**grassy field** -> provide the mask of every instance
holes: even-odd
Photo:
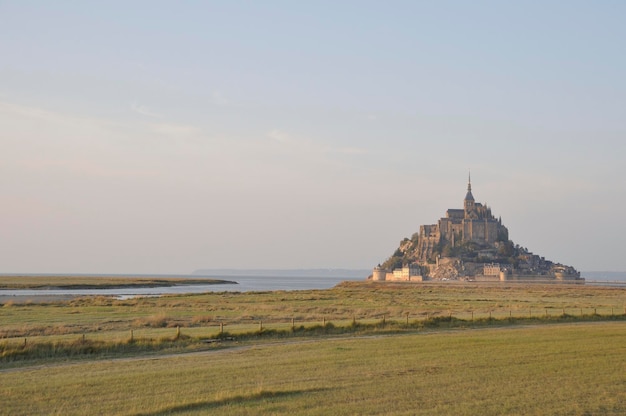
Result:
[[[347,321],[370,322],[383,319],[405,321],[423,320],[432,317],[453,317],[466,320],[486,318],[537,317],[568,315],[623,315],[626,311],[626,289],[575,285],[533,285],[511,284],[484,285],[428,284],[395,284],[367,282],[347,282],[333,289],[323,290],[260,292],[225,292],[119,300],[103,297],[89,297],[50,304],[18,304],[7,300],[0,309],[0,339],[61,335],[90,335],[159,328],[204,328],[207,333],[216,332],[221,322],[228,332],[236,332],[239,325],[258,326],[261,321],[266,328],[276,325],[289,325],[293,319],[296,324]]]
[[[119,300],[105,297],[89,297],[53,303],[4,303],[0,309],[0,397],[7,398],[0,407],[0,414],[260,414],[559,414],[566,415],[624,414],[626,385],[626,289],[577,285],[477,284],[396,284],[369,282],[349,282],[328,290],[286,291],[248,293],[226,292]]]
[[[316,415],[323,414],[440,415],[621,415],[626,413],[626,322],[601,322],[511,328],[458,330],[417,334],[278,342],[191,354],[127,359],[66,362],[0,371],[0,397],[4,398],[0,413],[13,415],[52,414],[76,415],[91,414],[164,415],[208,414],[239,415],[277,414]]]

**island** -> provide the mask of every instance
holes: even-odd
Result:
[[[584,279],[574,267],[550,261],[510,241],[508,229],[502,224],[501,218],[496,218],[489,207],[475,201],[472,192],[471,177],[468,177],[467,191],[461,209],[447,209],[445,217],[440,218],[436,224],[421,225],[419,231],[412,236],[401,241],[399,246],[387,260],[375,267],[368,279],[380,281],[520,281],[584,283]]]

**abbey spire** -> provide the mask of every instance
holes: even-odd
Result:
[[[471,186],[471,174],[472,173],[468,174],[468,180],[467,193],[465,199],[466,200],[474,200],[474,198],[471,191],[472,191]]]
[[[474,197],[473,197],[471,189],[471,173],[468,173],[468,181],[467,192],[464,201],[464,208],[466,215],[474,209],[475,203]]]

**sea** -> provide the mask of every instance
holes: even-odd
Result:
[[[236,275],[232,273],[224,273],[220,275],[205,276],[196,274],[184,275],[122,275],[91,275],[95,279],[99,277],[148,277],[210,279],[217,279],[230,281],[231,283],[204,285],[185,285],[164,287],[146,288],[81,289],[14,289],[0,290],[0,298],[5,300],[13,297],[17,300],[30,297],[34,298],[40,296],[81,296],[90,295],[113,296],[119,299],[146,296],[159,296],[171,294],[218,292],[236,292],[275,291],[282,290],[286,291],[320,289],[329,289],[344,281],[362,281],[366,279],[368,274],[364,271],[348,271],[338,276],[328,272],[325,276],[297,275],[289,275],[289,273],[274,273],[274,275]],[[604,272],[592,271],[580,273],[588,285],[594,285],[626,287],[626,272]],[[46,275],[35,275],[44,278]]]
[[[204,285],[186,285],[162,287],[94,289],[0,289],[0,298],[15,297],[60,296],[81,296],[90,295],[113,296],[123,299],[140,296],[158,296],[172,294],[218,292],[244,292],[261,291],[329,289],[344,281],[361,281],[366,279],[368,274],[347,273],[342,275],[310,276],[268,275],[235,275],[226,273],[222,275],[216,275],[206,276],[194,274],[186,275],[88,275],[95,279],[103,277],[126,277],[130,278],[147,277],[203,279],[216,279],[228,281],[233,283],[223,283]],[[46,275],[30,275],[26,276],[35,276],[45,278]]]

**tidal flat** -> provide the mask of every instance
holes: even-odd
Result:
[[[183,277],[145,277],[131,276],[127,277],[117,276],[105,276],[101,277],[87,276],[70,276],[60,275],[56,276],[50,275],[33,276],[25,275],[5,275],[0,277],[0,289],[36,289],[40,290],[53,289],[102,289],[117,288],[158,287],[180,285],[204,285],[228,283],[236,283],[231,281],[215,279],[203,279]]]

